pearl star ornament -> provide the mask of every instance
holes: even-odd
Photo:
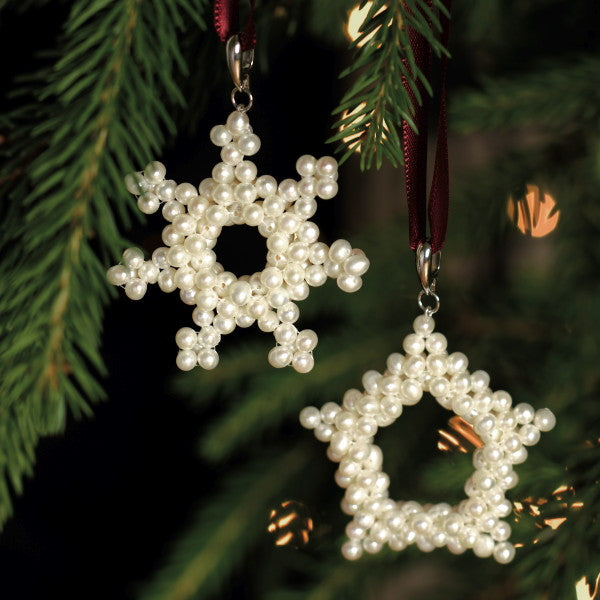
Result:
[[[362,277],[369,267],[369,261],[363,252],[342,238],[329,245],[319,241],[319,227],[309,220],[317,210],[316,198],[332,199],[338,191],[336,159],[326,156],[318,159],[308,155],[301,156],[295,165],[301,180],[285,179],[279,183],[270,175],[257,176],[257,166],[245,158],[258,153],[261,139],[252,131],[246,112],[236,110],[229,115],[226,124],[213,127],[210,133],[211,142],[221,149],[221,161],[212,169],[212,177],[204,179],[198,187],[165,179],[166,169],[161,162],[150,162],[142,172],[128,175],[125,179],[126,188],[136,196],[139,209],[146,214],[156,213],[162,205],[162,215],[169,222],[162,231],[164,246],[155,249],[150,260],[145,260],[143,252],[136,248],[125,249],[121,263],[108,269],[107,278],[111,284],[123,287],[128,298],[139,301],[145,294],[148,284],[157,283],[163,292],[173,292],[178,288],[182,302],[195,307],[191,317],[200,330],[184,326],[174,337],[179,350],[175,364],[185,372],[199,365],[205,369],[215,368],[220,360],[216,348],[223,335],[230,333],[237,327],[248,327],[256,322],[262,331],[273,333],[276,343],[268,354],[269,363],[278,369],[290,365],[300,373],[309,372],[314,366],[313,352],[318,340],[316,332],[309,329],[299,330],[295,324],[299,317],[297,302],[308,297],[310,286],[322,286],[328,277],[335,278],[340,289],[346,292],[356,292],[362,285]],[[266,240],[267,252],[265,268],[261,272],[237,277],[220,264],[213,249],[223,226],[244,225],[255,227]]]
[[[414,332],[406,336],[403,343],[405,354],[393,353],[388,357],[386,372],[368,371],[362,377],[363,391],[354,388],[346,392],[341,406],[329,401],[320,409],[310,405],[300,412],[300,422],[305,428],[314,430],[316,439],[329,443],[328,458],[339,464],[335,477],[337,484],[346,490],[341,509],[353,517],[346,528],[347,541],[342,545],[342,554],[349,560],[359,559],[363,552],[378,553],[386,544],[395,552],[414,544],[425,553],[444,546],[456,555],[471,549],[478,557],[491,557],[503,565],[514,558],[515,548],[509,541],[511,526],[503,519],[511,515],[512,505],[504,493],[518,483],[518,477],[512,466],[525,462],[528,447],[538,443],[541,432],[550,431],[556,423],[553,413],[545,408],[537,410],[525,402],[512,407],[512,397],[505,391],[492,391],[489,387],[489,374],[480,370],[469,373],[467,356],[459,352],[448,354],[446,336],[434,331],[434,319],[425,313],[414,320]],[[454,507],[446,503],[422,505],[414,501],[393,501],[388,492],[390,478],[382,469],[383,457],[381,449],[373,443],[378,428],[390,425],[401,415],[405,407],[418,404],[424,392],[429,392],[442,407],[455,413],[471,424],[484,444],[473,453],[474,472],[465,483],[466,498]]]

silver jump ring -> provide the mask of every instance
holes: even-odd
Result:
[[[231,95],[231,100],[233,105],[236,110],[243,113],[249,111],[253,104],[253,95],[249,90],[245,89],[240,89],[236,87],[232,90]],[[248,100],[246,104],[238,103],[236,99],[236,93],[242,93],[246,95]]]
[[[421,290],[418,295],[418,306],[427,316],[431,316],[439,310],[440,306],[440,298],[436,293],[431,290],[427,291],[425,290]],[[426,306],[423,302],[423,297],[426,296],[431,298],[433,302],[433,306]]]

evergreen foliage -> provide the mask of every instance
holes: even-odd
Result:
[[[97,378],[106,374],[99,346],[103,306],[110,296],[105,281],[106,265],[125,243],[119,228],[131,226],[134,206],[122,187],[122,172],[134,170],[134,164],[145,164],[164,142],[166,131],[175,131],[168,107],[185,103],[174,75],[187,69],[178,40],[185,33],[203,26],[204,0],[174,0],[149,2],[96,0],[74,3],[54,51],[42,58],[37,71],[22,78],[14,93],[16,108],[4,118],[5,144],[1,147],[3,160],[0,175],[3,198],[0,272],[4,283],[0,293],[0,394],[3,409],[0,413],[0,523],[11,513],[8,481],[18,493],[22,488],[22,475],[31,473],[38,436],[63,431],[68,410],[75,416],[91,414],[89,404],[105,397]]]
[[[329,141],[340,141],[341,162],[345,161],[358,149],[361,153],[361,168],[381,167],[385,158],[395,166],[403,164],[402,123],[404,119],[415,131],[413,100],[402,81],[403,77],[419,105],[423,102],[421,88],[431,95],[432,89],[427,77],[416,64],[409,37],[409,29],[413,29],[423,35],[437,56],[448,53],[439,40],[441,30],[440,13],[448,15],[445,5],[439,0],[429,3],[418,0],[389,2],[382,0],[376,0],[369,5],[368,12],[360,28],[360,34],[352,45],[355,50],[354,62],[342,72],[341,77],[356,76],[334,113],[341,116],[334,126],[340,130]]]
[[[319,340],[316,365],[310,375],[274,370],[264,360],[268,343],[264,338],[241,344],[222,356],[220,367],[211,373],[197,370],[174,379],[173,390],[206,422],[197,442],[201,463],[213,470],[216,491],[202,500],[162,567],[137,595],[144,600],[223,599],[241,578],[256,597],[271,600],[363,598],[422,566],[445,577],[413,598],[519,598],[525,600],[573,598],[575,581],[585,574],[592,582],[600,571],[600,208],[595,200],[600,179],[598,59],[585,53],[569,56],[569,61],[540,60],[539,42],[520,73],[484,62],[467,79],[469,89],[451,96],[450,126],[464,134],[509,129],[516,139],[524,131],[538,135],[532,145],[513,144],[453,188],[448,252],[444,254],[440,293],[444,309],[438,314],[451,348],[466,352],[475,368],[490,370],[494,389],[505,388],[519,401],[550,407],[558,415],[558,428],[545,436],[519,468],[521,484],[511,492],[512,500],[546,499],[538,514],[515,515],[513,538],[526,546],[508,568],[472,556],[453,557],[445,549],[426,556],[411,549],[397,555],[390,552],[348,563],[338,553],[346,518],[339,510],[340,492],[323,446],[296,423],[299,408],[339,400],[346,389],[359,385],[360,374],[369,368],[381,369],[388,352],[397,351],[415,313],[415,286],[411,253],[401,251],[407,224],[400,218],[352,239],[366,251],[373,264],[358,295],[344,296],[331,284],[313,291],[302,305],[302,326],[318,323]],[[39,436],[62,432],[68,415],[90,415],[90,404],[105,397],[99,381],[106,373],[99,349],[102,312],[110,293],[103,277],[125,244],[124,233],[137,215],[121,177],[158,155],[176,131],[171,109],[185,107],[181,77],[195,64],[187,47],[207,27],[207,0],[76,0],[54,48],[39,58],[37,71],[21,77],[12,98],[14,109],[1,117],[0,167],[2,237],[0,241],[0,524],[11,514],[11,492],[21,492],[23,476],[31,474]],[[437,40],[441,2],[373,2],[361,35],[354,43],[356,61],[343,74],[353,80],[335,113],[348,111],[335,125],[347,127],[332,139],[357,136],[341,145],[345,160],[360,146],[362,167],[403,162],[398,128],[412,110],[398,74],[423,83],[400,25],[410,24],[425,33],[437,55],[445,51]],[[410,494],[416,501],[459,501],[470,469],[469,456],[440,454],[435,431],[446,426],[448,414],[427,400],[378,435],[396,498]],[[479,44],[479,52],[506,48],[506,31],[524,39],[542,9],[570,13],[568,2],[456,2],[461,44]],[[561,218],[540,254],[542,241],[523,238],[506,217],[506,202],[510,192],[518,198],[525,184],[535,181],[557,197]],[[265,536],[269,511],[284,499],[296,499],[311,509],[316,529],[307,549],[279,549]],[[339,42],[340,22],[352,2],[290,2],[289,34],[305,22],[310,34]],[[32,11],[50,0],[0,3],[0,10]],[[573,498],[563,502],[552,495],[559,486],[573,486]],[[543,526],[543,518],[567,517],[556,530]],[[508,26],[515,14],[524,20],[520,37]],[[258,19],[259,40],[268,36],[269,19]],[[200,56],[209,56],[212,42],[207,34]],[[584,2],[572,3],[585,22]],[[193,119],[196,102],[181,119]],[[369,33],[375,36],[366,45],[358,45]]]

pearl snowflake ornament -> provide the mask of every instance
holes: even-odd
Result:
[[[219,358],[216,349],[223,335],[230,333],[237,327],[248,327],[256,321],[261,331],[273,333],[276,343],[267,356],[270,364],[278,369],[290,365],[300,373],[310,372],[314,364],[313,352],[318,340],[316,333],[309,329],[299,331],[294,324],[299,319],[299,310],[295,302],[307,298],[310,286],[322,286],[330,276],[344,292],[356,292],[362,285],[362,276],[368,270],[369,261],[363,252],[341,238],[329,245],[318,241],[319,227],[310,220],[317,210],[316,197],[329,200],[337,194],[337,161],[331,157],[300,156],[295,166],[301,180],[285,179],[279,183],[270,175],[257,176],[256,164],[244,158],[256,154],[260,147],[260,139],[252,130],[246,112],[234,111],[229,116],[225,125],[217,125],[209,132],[212,143],[221,148],[221,161],[212,169],[212,177],[203,180],[198,187],[165,179],[166,169],[161,162],[150,162],[143,172],[128,175],[125,179],[126,188],[136,196],[139,209],[146,214],[156,213],[162,205],[162,215],[169,223],[162,231],[164,246],[155,249],[150,260],[145,260],[141,250],[134,248],[124,250],[122,263],[108,269],[107,278],[111,284],[124,287],[126,296],[139,301],[145,294],[148,284],[157,283],[164,293],[179,289],[182,302],[194,306],[192,317],[199,331],[187,326],[177,331],[176,340],[179,352],[175,363],[186,372],[198,364],[205,369],[216,368]],[[264,271],[238,277],[224,269],[213,250],[223,226],[244,225],[255,227],[266,240],[267,256]]]
[[[504,495],[519,482],[512,465],[523,463],[527,457],[527,447],[538,443],[541,432],[550,431],[556,423],[553,413],[546,408],[535,411],[531,405],[522,403],[512,407],[512,397],[505,391],[492,391],[489,387],[489,375],[483,371],[468,372],[468,358],[460,352],[448,354],[446,336],[434,331],[434,319],[426,314],[414,319],[414,332],[406,336],[403,343],[405,354],[395,353],[388,356],[386,372],[368,371],[362,377],[364,392],[354,389],[345,392],[341,406],[329,401],[321,409],[311,406],[300,411],[300,422],[306,429],[313,429],[316,439],[329,443],[328,457],[339,465],[335,475],[336,483],[346,490],[341,509],[354,517],[346,527],[347,540],[342,547],[343,556],[350,560],[358,559],[364,553],[378,553],[386,543],[392,550],[401,551],[411,544],[426,552],[445,546],[456,555],[470,549],[479,557],[493,557],[500,563],[508,563],[514,558],[515,548],[509,541],[511,527],[504,519],[512,512],[512,504]],[[383,452],[373,441],[379,427],[389,426],[402,414],[404,407],[418,404],[424,392],[429,392],[441,406],[456,413],[473,426],[483,443],[473,454],[474,472],[465,485],[466,498],[454,507],[446,503],[422,505],[414,501],[394,501],[388,496],[389,476],[382,470]]]

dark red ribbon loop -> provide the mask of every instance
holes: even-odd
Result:
[[[449,192],[446,91],[447,55],[441,55],[441,79],[437,145],[428,208],[426,191],[427,175],[427,133],[429,98],[421,83],[419,86],[422,102],[418,103],[404,76],[402,79],[414,106],[414,122],[418,130],[418,134],[414,132],[407,122],[403,120],[403,143],[409,224],[409,241],[411,249],[416,250],[420,243],[429,241],[434,253],[442,248],[445,240],[448,220]],[[431,80],[431,46],[423,36],[411,28],[409,32],[410,42],[416,65],[427,78]],[[441,13],[442,31],[442,44],[447,48],[449,37],[449,19]],[[430,237],[428,241],[427,234],[427,220],[429,220]],[[446,0],[444,4],[449,11],[450,0]]]
[[[239,34],[243,52],[254,48],[256,44],[256,35],[254,19],[255,0],[250,0],[250,11],[248,21],[244,29],[240,31],[240,15],[239,0],[215,0],[214,5],[214,23],[215,29],[220,40],[224,43],[233,35]]]

